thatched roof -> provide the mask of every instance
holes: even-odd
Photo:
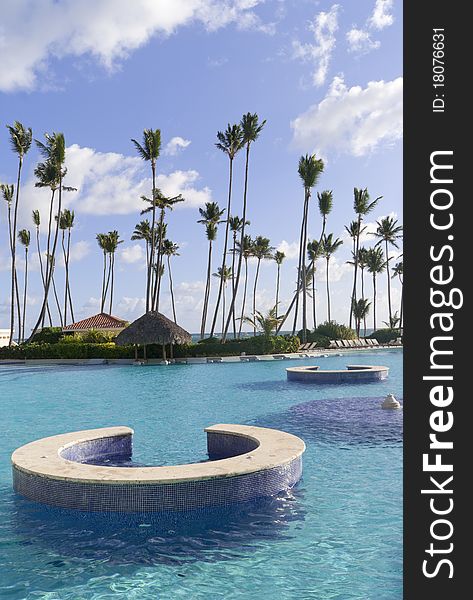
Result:
[[[189,333],[159,312],[155,311],[150,311],[133,322],[120,333],[115,339],[115,343],[119,345],[137,344],[141,345],[156,344],[179,344],[190,343],[192,339]]]

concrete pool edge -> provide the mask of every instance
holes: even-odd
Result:
[[[207,428],[209,454],[220,457],[207,462],[158,467],[115,467],[86,464],[64,458],[64,454],[71,456],[70,451],[88,443],[98,443],[110,453],[114,443],[120,442],[120,451],[130,455],[133,430],[127,427],[114,427],[68,433],[41,439],[18,448],[12,455],[13,482],[15,491],[28,499],[65,508],[130,512],[137,511],[184,510],[221,505],[228,505],[254,498],[271,495],[293,486],[300,478],[302,471],[302,456],[306,445],[300,438],[278,430],[242,425],[219,424]]]
[[[346,369],[321,370],[319,366],[309,366],[305,366],[291,367],[286,369],[287,377],[288,381],[293,381],[307,383],[337,383],[358,383],[378,381],[387,378],[389,371],[389,367],[377,365],[347,365]]]

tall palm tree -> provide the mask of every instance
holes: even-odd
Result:
[[[361,279],[361,298],[365,298],[364,289],[364,272],[367,266],[367,257],[368,249],[360,246],[358,253],[358,265],[360,269]],[[363,326],[364,330],[363,335],[366,336],[366,331],[367,327],[366,322],[366,315],[363,319]]]
[[[343,241],[337,238],[334,240],[332,232],[328,236],[324,235],[322,242],[322,247],[321,254],[326,260],[326,280],[327,302],[327,319],[329,323],[331,320],[331,307],[330,300],[329,277],[329,263],[332,256],[343,243]]]
[[[172,256],[179,256],[178,249],[179,251],[179,246],[175,243],[168,239],[163,239],[163,247],[162,251],[164,256],[166,256],[167,260],[168,273],[169,279],[169,285],[172,307],[174,322],[177,324],[176,312],[175,305],[172,274],[171,268],[171,264],[170,260]]]
[[[221,268],[223,273],[226,265],[226,259],[228,244],[229,230],[231,210],[232,187],[233,179],[233,162],[236,155],[243,145],[243,132],[241,126],[237,124],[232,125],[228,124],[227,128],[224,132],[218,131],[217,136],[218,141],[216,147],[226,154],[229,160],[229,182],[228,189],[227,214],[223,252],[222,255],[222,264]],[[218,294],[209,337],[213,337],[218,313],[224,284],[223,277],[220,281]],[[247,218],[244,213],[243,219]],[[223,332],[222,333],[222,341],[223,339]]]
[[[52,255],[46,254],[47,268],[49,275],[50,280],[56,305],[57,310],[59,318],[59,322],[61,326],[65,325],[62,314],[61,307],[58,296],[54,275],[55,267],[56,263],[55,259]]]
[[[245,235],[245,228],[249,221],[247,221],[247,202],[248,182],[249,160],[251,146],[259,137],[266,123],[266,119],[259,123],[259,116],[255,113],[248,113],[244,114],[240,122],[240,126],[242,133],[241,145],[246,148],[245,172],[244,185],[243,204],[242,227],[240,233],[240,246],[243,246]],[[230,321],[235,318],[235,308],[241,274],[242,264],[244,258],[240,253],[238,261],[236,276],[234,280],[233,292],[229,312],[222,337],[222,342],[224,342],[230,325]],[[241,331],[241,320],[239,330]]]
[[[36,228],[36,244],[40,269],[41,279],[43,287],[43,293],[45,288],[45,275],[43,263],[43,257],[41,251],[40,238],[40,234],[41,216],[39,210],[32,210],[32,217],[33,223]],[[48,302],[46,306],[46,310],[48,317],[50,326],[52,326],[52,319]]]
[[[239,253],[243,258],[245,266],[244,286],[242,302],[238,336],[240,339],[241,335],[242,326],[244,318],[244,313],[246,304],[248,281],[248,259],[252,256],[254,243],[251,237],[247,233],[243,239],[243,243],[237,241],[237,245]]]
[[[74,317],[72,299],[70,288],[69,268],[70,256],[71,232],[74,222],[75,215],[73,210],[65,209],[61,213],[59,219],[59,227],[62,232],[62,237],[61,242],[65,267],[65,280],[64,303],[64,321],[67,325],[67,309],[69,304],[72,322],[74,322]],[[66,241],[66,231],[67,233],[67,244]]]
[[[402,329],[403,311],[403,261],[399,261],[401,262],[396,263],[395,267],[393,268],[392,277],[393,278],[397,277],[401,285],[401,297],[400,301],[399,320],[399,329]]]
[[[376,245],[379,245],[384,242],[385,246],[386,262],[388,298],[389,319],[390,323],[392,319],[391,290],[391,281],[389,265],[389,244],[399,249],[398,240],[402,238],[403,227],[399,225],[397,220],[390,216],[388,216],[376,222],[377,226],[377,230],[373,235],[379,239]]]
[[[142,195],[142,200],[148,203],[148,207],[141,211],[141,215],[151,212],[155,212],[156,208],[160,210],[159,222],[152,228],[151,232],[152,240],[150,254],[150,260],[155,262],[153,264],[154,272],[154,281],[151,287],[151,310],[159,310],[160,287],[163,270],[161,268],[163,263],[162,242],[165,236],[165,210],[173,210],[175,204],[185,201],[181,194],[174,197],[166,197],[159,189],[155,189],[153,200]]]
[[[299,246],[299,258],[298,269],[297,288],[293,329],[293,334],[295,333],[297,326],[299,303],[299,295],[302,291],[302,318],[303,342],[306,342],[307,318],[307,292],[306,259],[309,202],[311,197],[312,189],[317,184],[318,180],[324,169],[324,164],[321,159],[317,159],[315,155],[310,155],[300,156],[298,167],[298,173],[304,188],[304,193],[303,214],[301,224]]]
[[[270,240],[262,236],[257,236],[254,241],[252,247],[252,254],[257,260],[257,266],[255,276],[253,292],[253,315],[257,314],[256,313],[256,295],[261,261],[264,259],[272,259],[272,251],[275,249],[270,246]],[[256,328],[254,328],[254,335],[256,335]]]
[[[315,284],[316,270],[316,266],[317,260],[321,255],[321,249],[322,251],[321,243],[317,240],[313,240],[308,242],[307,247],[307,254],[309,262],[308,273],[310,272],[311,277],[312,293],[312,304],[313,320],[313,324],[314,330],[317,326],[316,309],[316,288]]]
[[[109,314],[112,314],[113,306],[114,281],[115,263],[115,254],[119,244],[123,243],[123,240],[120,240],[118,231],[114,230],[108,233],[106,240],[106,244],[107,252],[109,256],[109,274],[111,274],[110,287],[110,293]]]
[[[330,190],[325,190],[320,193],[317,193],[318,203],[320,215],[322,216],[322,230],[321,235],[319,239],[319,244],[325,233],[326,223],[328,215],[330,214],[333,208],[333,192]]]
[[[28,253],[30,242],[30,231],[26,229],[23,229],[18,232],[18,239],[20,243],[24,246],[25,250],[25,265],[24,286],[23,305],[22,322],[19,329],[20,333],[19,339],[23,342],[25,338],[25,330],[26,308],[27,297],[28,275]]]
[[[152,198],[155,199],[156,195],[156,162],[159,157],[161,148],[161,133],[160,129],[145,129],[143,132],[142,144],[135,139],[131,140],[135,147],[139,156],[147,162],[150,162],[152,174]],[[153,271],[152,266],[155,261],[155,241],[156,211],[156,205],[153,201],[152,206],[151,242],[150,249],[150,257],[148,265],[146,292],[146,313],[150,310],[152,302],[152,288]]]
[[[350,308],[349,327],[352,327],[352,317],[354,302],[357,298],[357,276],[360,238],[362,230],[362,220],[367,215],[375,208],[382,196],[378,197],[374,200],[370,202],[370,197],[367,188],[363,189],[354,188],[354,200],[353,205],[354,211],[357,215],[357,233],[355,251],[354,277]]]
[[[376,331],[376,281],[377,275],[381,273],[386,267],[386,263],[383,250],[379,247],[369,248],[367,253],[366,264],[367,270],[372,274],[373,292],[373,327]]]
[[[281,251],[276,251],[273,257],[274,261],[276,262],[277,268],[276,294],[275,302],[276,314],[278,309],[279,301],[280,278],[280,270],[282,263],[286,257],[285,253]]]
[[[232,268],[225,266],[223,271],[221,267],[218,268],[218,272],[213,274],[213,276],[218,278],[223,281],[222,304],[222,333],[225,325],[226,299],[226,290],[227,284],[229,280],[233,279],[233,275]]]
[[[106,296],[107,262],[107,234],[100,233],[96,235],[96,239],[99,247],[103,253],[103,267],[102,280],[101,297],[100,312],[103,313],[105,304]]]
[[[233,243],[231,251],[232,255],[232,298],[235,293],[235,289],[236,281],[235,276],[236,270],[237,242],[237,234],[242,231],[243,225],[250,225],[250,221],[242,222],[244,220],[237,216],[230,216],[229,221],[229,226],[232,233]],[[234,337],[236,340],[236,325],[235,308],[235,304],[233,304],[232,311],[233,329]]]
[[[150,261],[151,230],[150,221],[146,219],[135,225],[135,228],[131,237],[131,241],[141,240],[145,241],[146,259],[146,263],[147,273],[148,273]]]
[[[209,247],[207,265],[206,285],[205,289],[200,334],[202,340],[204,337],[208,310],[208,306],[210,294],[211,282],[212,256],[213,243],[216,238],[218,225],[221,221],[221,218],[225,211],[225,209],[221,210],[217,203],[213,202],[207,202],[204,209],[199,208],[199,212],[202,218],[197,222],[205,225],[206,236],[209,243]]]
[[[358,338],[360,335],[360,331],[361,321],[363,320],[365,321],[369,311],[369,308],[371,304],[368,300],[364,298],[360,298],[354,302],[353,311],[353,315],[355,320],[356,328],[356,334]]]
[[[3,198],[7,204],[7,211],[8,216],[7,218],[8,224],[9,242],[10,250],[11,252],[12,244],[11,238],[12,234],[12,228],[11,211],[14,195],[14,184],[0,184],[0,189]]]
[[[51,204],[53,203],[55,189],[58,191],[57,216],[54,235],[51,247],[47,252],[51,256],[51,260],[47,262],[45,292],[38,320],[33,329],[30,339],[34,336],[39,326],[43,323],[48,299],[49,290],[52,280],[52,269],[49,273],[49,266],[54,267],[56,254],[56,250],[59,232],[59,219],[62,209],[62,191],[74,191],[75,188],[63,186],[63,180],[68,170],[64,166],[66,154],[66,147],[64,134],[55,132],[51,134],[45,134],[45,143],[35,140],[37,146],[40,152],[45,159],[45,163],[41,163],[34,172],[38,178],[38,187],[43,187],[47,185],[53,190]],[[50,221],[52,224],[53,220],[51,217]]]
[[[15,121],[13,125],[6,125],[9,132],[11,148],[18,158],[17,180],[16,184],[14,205],[13,206],[13,216],[11,240],[11,296],[10,319],[10,336],[9,345],[13,344],[13,339],[15,319],[15,297],[16,299],[19,328],[21,330],[21,316],[16,267],[16,238],[15,234],[17,226],[21,175],[24,158],[31,146],[32,140],[32,128],[26,128],[20,121]]]

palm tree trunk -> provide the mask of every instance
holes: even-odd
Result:
[[[43,300],[42,306],[39,318],[33,330],[29,340],[33,338],[39,326],[44,319],[46,307],[54,266],[57,243],[59,232],[59,218],[62,208],[62,173],[59,178],[59,184],[58,188],[59,192],[58,197],[58,204],[56,226],[51,254],[51,264],[46,282],[45,296]],[[60,314],[61,324],[62,326],[62,317]],[[53,196],[54,198],[54,191]]]
[[[52,227],[53,218],[54,202],[55,193],[56,189],[51,189],[51,195],[49,211],[48,227],[47,244],[46,253],[47,259],[45,267],[45,296],[46,294],[46,283],[49,278],[49,272],[50,266],[49,262],[50,250],[50,246]],[[44,327],[45,313],[44,311],[41,326]],[[49,309],[49,303],[47,297],[46,302],[47,300],[48,311]]]
[[[358,258],[359,246],[361,223],[361,213],[358,216],[358,226],[356,242],[356,246],[354,258],[354,280],[351,301],[350,310],[349,327],[351,328],[352,324],[353,310],[353,305],[357,298],[357,292],[356,288],[357,280]]]
[[[63,312],[64,320],[64,325],[67,325],[67,306],[68,302],[67,285],[67,256],[65,244],[65,230],[62,230],[61,246],[63,251],[63,255],[65,268],[65,274],[64,297],[64,308]]]
[[[159,305],[160,293],[162,274],[162,259],[163,257],[162,250],[164,219],[165,213],[164,209],[161,209],[159,225],[159,232],[157,254],[157,268],[155,276],[154,288],[153,295],[153,310],[159,310]]]
[[[222,334],[225,326],[225,325],[226,299],[226,284],[224,284],[222,296]]]
[[[110,286],[111,272],[111,254],[110,252],[109,257],[107,271],[106,283],[104,293],[104,307],[105,309],[105,305],[106,299],[108,295],[108,291]]]
[[[391,295],[390,272],[389,267],[388,246],[388,243],[386,239],[386,268],[388,280],[388,300],[389,316],[389,320],[390,326],[391,328],[392,320],[392,316]]]
[[[401,284],[401,289],[400,308],[400,314],[399,327],[400,331],[402,330],[403,310],[403,282],[401,278],[402,277],[398,277]]]
[[[258,259],[257,267],[255,277],[253,293],[253,319],[255,319],[256,311],[256,295],[259,272],[260,267],[261,259]],[[256,325],[254,325],[254,336],[256,336]]]
[[[275,302],[276,310],[276,316],[278,311],[279,297],[280,277],[280,264],[278,264],[277,267],[277,273],[276,292]]]
[[[16,270],[16,237],[17,221],[19,197],[21,175],[22,163],[22,158],[20,155],[18,166],[16,190],[12,231],[11,242],[11,299],[10,322],[10,333],[9,346],[12,346],[14,332],[15,320],[15,298],[16,300],[18,316],[19,340],[21,340],[21,321],[20,306]]]
[[[231,319],[235,319],[236,300],[240,279],[243,256],[242,252],[244,240],[247,209],[247,197],[248,179],[249,163],[250,143],[248,141],[246,151],[245,175],[244,184],[243,207],[243,221],[240,238],[240,251],[237,269],[236,279],[229,312],[223,333],[222,334],[222,342],[225,342],[227,333],[230,325]],[[239,332],[239,337],[241,332],[241,323],[240,321]]]
[[[314,330],[315,330],[317,326],[316,313],[316,305],[315,284],[315,269],[314,267],[312,274],[312,295],[313,315],[313,322]]]
[[[23,316],[22,331],[22,341],[24,341],[25,333],[25,328],[26,308],[27,296],[28,274],[28,249],[26,246],[25,251],[25,273],[24,286],[23,309],[23,313],[22,318]]]
[[[72,296],[70,286],[70,274],[69,270],[70,258],[70,249],[71,235],[71,231],[69,228],[68,232],[67,251],[66,281],[68,297],[71,315],[72,322],[75,321],[73,309]]]
[[[308,224],[309,202],[310,197],[308,192],[306,192],[307,199],[306,200],[306,212],[304,230],[304,235],[302,247],[303,252],[302,257],[302,272],[303,276],[302,285],[302,299],[303,307],[302,313],[303,343],[307,343],[307,288],[306,265],[307,232]]]
[[[306,199],[305,197],[303,209],[303,214],[301,224],[300,236],[299,245],[299,255],[297,275],[297,280],[295,302],[295,312],[293,326],[292,331],[292,335],[294,335],[296,331],[297,327],[298,312],[299,306],[299,300],[301,284],[302,271],[303,257],[305,250],[303,246],[304,233],[305,229],[306,207]]]
[[[110,256],[110,262],[111,278],[110,291],[111,289],[110,297],[109,314],[112,315],[113,303],[114,281],[114,252],[112,252]]]
[[[54,277],[54,270],[51,270],[50,276],[52,282],[53,292],[55,299],[58,313],[60,321],[61,326],[64,326],[63,316],[61,312],[61,308],[57,292],[57,290]]]
[[[240,338],[241,337],[242,325],[244,316],[244,312],[246,303],[247,290],[248,278],[248,261],[246,257],[245,258],[245,271],[244,290],[242,302],[241,315],[240,320],[238,337]]]
[[[235,294],[235,264],[236,242],[236,232],[234,232],[233,238],[232,261],[232,298]],[[230,312],[232,314],[233,332],[233,336],[236,340],[236,322],[234,305]],[[222,336],[225,329],[225,322],[224,320],[222,332]]]
[[[364,293],[364,269],[362,268],[360,268],[361,272],[361,284],[362,298],[365,298]],[[367,330],[366,323],[366,316],[365,314],[363,318],[364,328],[364,338],[366,335],[366,328]]]
[[[170,256],[168,255],[167,259],[168,269],[169,283],[170,291],[172,306],[174,321],[177,324],[174,296],[173,289],[173,282],[172,277],[170,260]]]
[[[227,249],[228,241],[230,212],[231,208],[232,183],[233,173],[233,159],[230,157],[229,164],[229,187],[228,191],[227,214],[226,224],[224,245],[221,272],[223,274],[225,270]],[[223,289],[223,276],[220,280],[218,295],[210,333],[210,337],[212,337],[214,333],[219,308]],[[224,332],[222,332],[222,342],[223,340]]]
[[[103,271],[102,282],[101,303],[101,307],[100,312],[102,313],[104,312],[105,298],[105,291],[106,271],[106,253],[104,250],[103,255]]]
[[[151,161],[152,173],[152,216],[151,239],[150,258],[148,268],[147,282],[146,293],[146,312],[149,312],[150,308],[150,304],[152,288],[153,265],[154,261],[155,243],[155,229],[156,219],[155,192],[156,188],[155,184],[156,174],[156,168],[154,160]]]
[[[201,339],[204,339],[205,335],[205,331],[207,315],[209,295],[210,295],[211,277],[211,269],[212,247],[212,242],[213,241],[209,240],[209,247],[208,260],[207,271],[206,286],[204,296],[203,310],[202,314],[201,331]]]
[[[327,306],[328,322],[332,321],[331,320],[331,311],[330,300],[329,279],[329,260],[327,257],[326,265],[327,263],[326,270],[326,281],[327,301]]]
[[[375,332],[376,330],[376,275],[374,272],[373,277],[373,326]]]
[[[42,257],[40,245],[39,228],[37,226],[36,232],[37,248],[38,256],[40,267],[41,278],[43,286],[43,294],[45,289],[45,277]],[[50,326],[52,326],[52,322],[49,304],[47,302],[46,309],[48,315],[49,321]],[[43,324],[44,327],[44,321]]]

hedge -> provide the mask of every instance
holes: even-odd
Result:
[[[135,348],[131,346],[117,346],[113,342],[99,344],[67,341],[61,342],[55,343],[33,343],[17,346],[0,348],[0,359],[91,359],[95,358],[112,359],[129,359],[135,357]],[[268,338],[260,336],[238,340],[228,340],[225,344],[215,343],[180,345],[173,348],[174,357],[223,356],[239,355],[243,352],[250,354],[289,353],[298,351],[300,343],[298,336],[275,336]],[[147,358],[162,358],[162,347],[158,345],[149,345],[147,349]],[[139,356],[143,355],[143,349],[139,348]]]
[[[397,339],[400,335],[399,329],[382,328],[384,329],[379,329],[375,331],[367,337],[374,339],[376,339],[379,343],[384,344],[388,343],[393,340]]]

